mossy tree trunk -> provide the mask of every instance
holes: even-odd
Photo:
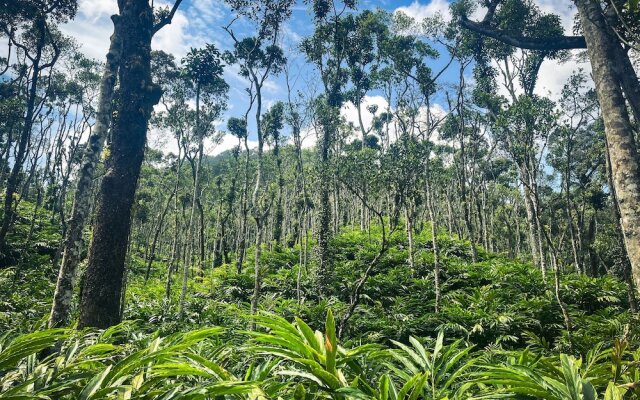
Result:
[[[98,194],[94,231],[81,301],[78,328],[91,327],[105,328],[120,322],[120,314],[127,243],[131,226],[131,211],[143,159],[148,123],[153,107],[160,99],[161,89],[152,83],[151,72],[151,41],[153,33],[153,12],[147,0],[123,0],[119,2],[121,22],[115,27],[122,38],[122,56],[119,74],[120,89],[117,96],[116,116],[111,135],[112,139],[109,156],[106,161],[106,170]]]

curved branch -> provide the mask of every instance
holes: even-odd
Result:
[[[171,24],[172,20],[180,5],[182,1],[183,0],[176,0],[170,12],[167,16],[163,18],[154,25],[152,31],[152,35],[154,35],[160,30],[167,25]]]
[[[546,38],[535,38],[513,35],[503,30],[489,27],[485,24],[472,21],[465,17],[461,17],[459,20],[460,25],[465,28],[481,35],[489,37],[509,45],[523,49],[534,50],[552,51],[576,49],[586,49],[586,42],[584,36],[561,36]]]

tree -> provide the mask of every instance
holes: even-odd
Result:
[[[313,4],[315,31],[313,35],[302,42],[301,47],[308,61],[313,64],[320,74],[324,93],[315,103],[315,118],[320,131],[318,149],[320,162],[318,166],[318,175],[319,197],[316,227],[317,231],[317,254],[316,281],[320,297],[328,296],[330,283],[333,274],[329,248],[331,212],[329,191],[331,186],[330,165],[330,152],[340,119],[340,108],[345,100],[342,91],[348,80],[346,60],[350,50],[346,38],[353,25],[353,17],[345,13],[356,6],[354,0],[345,1],[340,5],[333,1],[315,0]]]
[[[15,215],[14,206],[14,198],[19,182],[19,177],[28,148],[30,140],[37,107],[40,101],[38,97],[38,91],[42,89],[40,81],[47,70],[51,70],[57,62],[60,56],[63,43],[61,34],[55,29],[55,23],[63,22],[73,17],[77,9],[77,2],[73,0],[58,1],[40,0],[32,0],[23,2],[6,4],[3,0],[0,15],[0,30],[3,36],[7,37],[10,43],[19,49],[28,63],[25,70],[30,70],[30,75],[27,80],[24,114],[18,145],[11,170],[7,179],[4,201],[4,212],[2,222],[0,226],[0,251],[6,252],[5,243],[7,234],[14,220]]]
[[[189,138],[184,139],[182,145],[187,146],[195,142],[197,148],[193,152],[185,148],[185,154],[191,165],[193,184],[191,211],[188,225],[187,250],[187,262],[183,265],[182,290],[180,300],[180,315],[184,315],[184,310],[187,288],[188,273],[191,262],[194,243],[193,235],[195,230],[195,213],[197,208],[200,217],[199,222],[200,239],[199,244],[199,260],[198,271],[202,275],[204,268],[204,213],[201,201],[201,175],[202,161],[204,154],[204,139],[211,136],[215,130],[213,125],[226,106],[225,100],[228,86],[222,77],[223,71],[223,66],[220,53],[214,45],[208,44],[202,49],[192,49],[183,60],[183,71],[182,76],[195,96],[195,110],[193,130]]]
[[[234,42],[234,51],[227,54],[228,59],[239,64],[242,75],[249,79],[250,86],[247,90],[250,100],[247,116],[254,103],[254,90],[255,92],[255,123],[258,142],[257,151],[257,165],[255,185],[251,196],[251,211],[256,227],[254,271],[254,292],[251,303],[252,314],[256,314],[261,290],[261,257],[264,229],[271,204],[264,204],[264,146],[268,134],[263,130],[262,111],[263,104],[262,89],[269,76],[280,73],[286,62],[282,49],[277,45],[283,22],[290,17],[294,2],[290,0],[272,0],[263,2],[258,5],[239,0],[228,0],[233,10],[239,14],[229,25],[224,28],[229,34]],[[241,15],[256,25],[256,36],[239,39],[232,29],[232,25]]]
[[[120,24],[115,27],[120,31],[115,35],[122,36],[122,57],[118,77],[120,87],[116,100],[116,117],[113,123],[108,157],[106,161],[106,171],[99,189],[93,236],[80,305],[79,328],[90,327],[104,328],[118,323],[121,318],[121,303],[127,245],[131,224],[131,211],[143,157],[148,122],[154,105],[158,103],[162,93],[160,87],[152,82],[151,71],[151,40],[154,33],[171,20],[161,19],[155,26],[151,7],[146,0],[125,0],[119,3]],[[171,16],[179,4],[178,0],[175,4]]]
[[[618,21],[611,21],[598,0],[574,0],[580,19],[583,36],[564,37],[561,33],[533,29],[521,32],[508,31],[500,27],[494,17],[496,10],[503,0],[493,0],[488,3],[488,11],[481,23],[476,23],[468,20],[465,13],[461,13],[460,22],[462,26],[474,32],[520,48],[547,51],[587,48],[604,122],[607,147],[611,161],[612,188],[620,211],[620,220],[625,244],[637,289],[640,285],[640,194],[637,189],[640,185],[640,169],[633,125],[627,107],[627,102],[636,122],[640,119],[640,86],[628,54],[624,49],[620,38],[615,32],[610,22],[622,24]]]
[[[68,321],[73,294],[74,282],[80,257],[82,241],[82,234],[90,209],[90,190],[96,166],[103,149],[104,143],[111,123],[112,107],[114,95],[114,89],[120,64],[122,40],[119,29],[115,25],[119,23],[119,16],[115,15],[111,17],[114,24],[114,32],[110,39],[110,46],[106,57],[107,61],[100,81],[100,95],[98,102],[96,117],[96,123],[85,147],[74,198],[73,208],[68,222],[62,250],[63,255],[57,280],[51,312],[48,323],[50,328],[67,325]]]
[[[282,163],[281,146],[282,139],[281,132],[284,127],[284,104],[281,102],[276,102],[264,116],[262,120],[263,127],[262,129],[266,136],[273,145],[273,155],[276,159],[277,175],[277,185],[278,189],[277,193],[276,208],[273,224],[273,239],[277,245],[281,244],[283,233],[284,211],[283,207],[285,179]]]
[[[605,164],[603,132],[598,127],[598,117],[599,111],[594,89],[587,87],[586,76],[581,70],[571,76],[561,93],[560,106],[562,113],[561,118],[564,120],[549,139],[549,153],[546,160],[561,176],[565,215],[570,237],[572,262],[576,271],[593,276],[598,276],[599,261],[592,247],[595,235],[588,234],[586,224],[594,224],[598,213],[603,207],[602,200],[607,196],[602,191],[601,184],[607,180],[603,169]],[[593,210],[590,217],[585,216],[585,205]],[[587,255],[589,259],[588,267],[585,261]]]

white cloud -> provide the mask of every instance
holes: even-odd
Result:
[[[162,29],[153,37],[152,44],[152,48],[155,50],[162,50],[175,56],[178,61],[185,56],[189,49],[189,47],[195,47],[194,44],[188,43],[187,42],[194,39],[187,36],[186,29],[189,23],[187,18],[184,13],[178,11],[174,16],[171,24]]]
[[[576,10],[573,6],[572,2],[568,2],[553,0],[538,0],[536,3],[540,8],[541,11],[545,13],[555,14],[559,16],[561,20],[562,25],[565,31],[565,34],[571,34],[572,32]]]
[[[378,106],[377,113],[384,112],[388,109],[388,104],[385,98],[379,95],[373,96],[365,96],[363,100],[362,109],[362,119],[365,130],[369,130],[373,121],[373,116],[366,108],[370,105],[374,105]],[[444,117],[447,113],[445,109],[439,104],[433,104],[428,111],[424,106],[419,109],[419,114],[416,120],[416,124],[423,126],[428,123],[430,113],[431,123]],[[351,139],[361,138],[361,132],[359,126],[359,122],[356,107],[351,103],[346,103],[341,110],[341,115],[349,122],[353,124],[356,128],[355,136]],[[389,142],[392,143],[398,139],[399,134],[397,125],[395,121],[389,125]],[[437,129],[435,136],[430,139],[437,140]]]
[[[266,93],[273,94],[278,94],[283,92],[283,88],[275,81],[273,79],[269,79],[264,82],[263,89]]]
[[[118,14],[117,0],[81,0],[76,18],[61,27],[62,32],[76,39],[81,46],[81,50],[89,57],[104,61],[110,42],[110,37],[113,32],[113,25],[110,19],[111,15]],[[193,36],[188,33],[191,19],[181,8],[174,16],[171,24],[165,27],[154,36],[152,43],[152,47],[157,50],[162,50],[175,55],[179,61],[190,48],[202,46],[207,40],[202,36]],[[201,13],[198,18],[199,21],[212,13],[204,11],[207,7],[202,7],[198,1],[197,6],[193,6]],[[167,1],[156,2],[156,7],[163,7],[173,3]],[[189,9],[190,14],[196,10]]]
[[[560,97],[562,89],[572,74],[582,68],[588,75],[592,69],[589,63],[579,61],[577,57],[573,56],[564,61],[558,60],[545,60],[542,64],[539,71],[534,93],[540,96],[548,97],[552,100],[557,101]],[[497,77],[498,86],[497,90],[499,94],[511,100],[511,96],[506,88],[502,73],[499,73]],[[518,77],[514,81],[514,88],[516,95],[522,95],[523,91]],[[492,61],[492,66],[504,69],[504,64],[502,61],[499,66],[496,61]],[[510,61],[509,68],[512,73],[517,70]]]
[[[172,133],[165,130],[158,129],[158,128],[150,125],[149,130],[147,136],[147,143],[148,147],[158,150],[160,150],[166,154],[170,153],[177,154],[178,152],[178,145],[176,140]]]
[[[74,38],[80,46],[80,50],[88,57],[100,61],[104,62],[109,47],[110,37],[113,32],[113,26],[109,18],[101,18],[99,23],[79,17],[74,21],[61,27],[61,31],[65,34]]]
[[[297,46],[303,40],[303,36],[297,32],[292,28],[290,24],[284,24],[282,30],[284,37],[283,41],[291,47]]]
[[[318,141],[318,137],[314,129],[312,128],[301,132],[301,147],[304,148],[311,148],[315,146],[316,145]]]
[[[232,149],[238,145],[238,139],[230,133],[224,133],[218,142],[215,142],[211,139],[207,139],[205,142],[205,154],[215,156]],[[248,147],[251,149],[256,149],[258,144],[257,141],[252,140],[248,140]],[[244,152],[244,144],[242,148]]]
[[[562,63],[556,60],[547,60],[542,65],[540,69],[539,76],[535,91],[536,94],[549,97],[553,100],[558,100],[561,94],[562,89],[569,79],[572,74],[582,67],[588,75],[591,71],[591,65],[588,63],[582,63],[572,60]],[[590,86],[593,82],[588,78],[588,83]]]
[[[65,34],[75,38],[81,46],[81,50],[89,57],[103,61],[106,57],[110,41],[109,39],[113,31],[113,25],[110,16],[118,13],[117,1],[113,0],[81,0],[79,3],[78,12],[75,19],[59,28]]]
[[[451,15],[449,11],[449,2],[446,0],[432,0],[427,3],[423,3],[417,0],[415,0],[408,6],[402,6],[397,8],[394,12],[401,12],[413,18],[418,22],[423,21],[425,18],[442,17],[446,23],[451,20]]]
[[[215,0],[199,0],[195,1],[192,1],[186,9],[189,11],[189,20],[192,21],[196,30],[204,32],[210,31],[212,25],[219,25],[228,10],[224,2]]]
[[[118,6],[116,0],[80,0],[79,3],[78,14],[88,19],[92,19],[96,20],[105,16],[109,17],[110,16],[118,13]]]
[[[379,95],[374,96],[365,96],[362,101],[361,110],[361,114],[365,130],[368,130],[371,126],[374,116],[367,110],[367,106],[374,105],[378,106],[378,112],[386,111],[388,104],[384,97]],[[341,114],[346,120],[347,122],[351,122],[357,129],[358,133],[357,137],[361,137],[359,126],[359,120],[356,106],[353,103],[349,102],[342,107]]]
[[[147,136],[148,146],[154,149],[159,150],[166,154],[172,153],[177,154],[179,149],[177,142],[173,134],[167,131],[151,127]],[[221,133],[218,138],[210,137],[205,139],[204,144],[204,154],[211,156],[215,156],[232,149],[236,147],[238,143],[238,139],[234,136],[228,133]],[[257,148],[257,141],[252,140],[248,140],[248,145],[251,150]],[[244,152],[244,144],[242,149]]]

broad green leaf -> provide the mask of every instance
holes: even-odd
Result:
[[[108,366],[105,370],[95,375],[88,383],[81,392],[77,400],[84,400],[91,399],[93,395],[99,391],[102,387],[102,385],[112,368],[112,366]]]

